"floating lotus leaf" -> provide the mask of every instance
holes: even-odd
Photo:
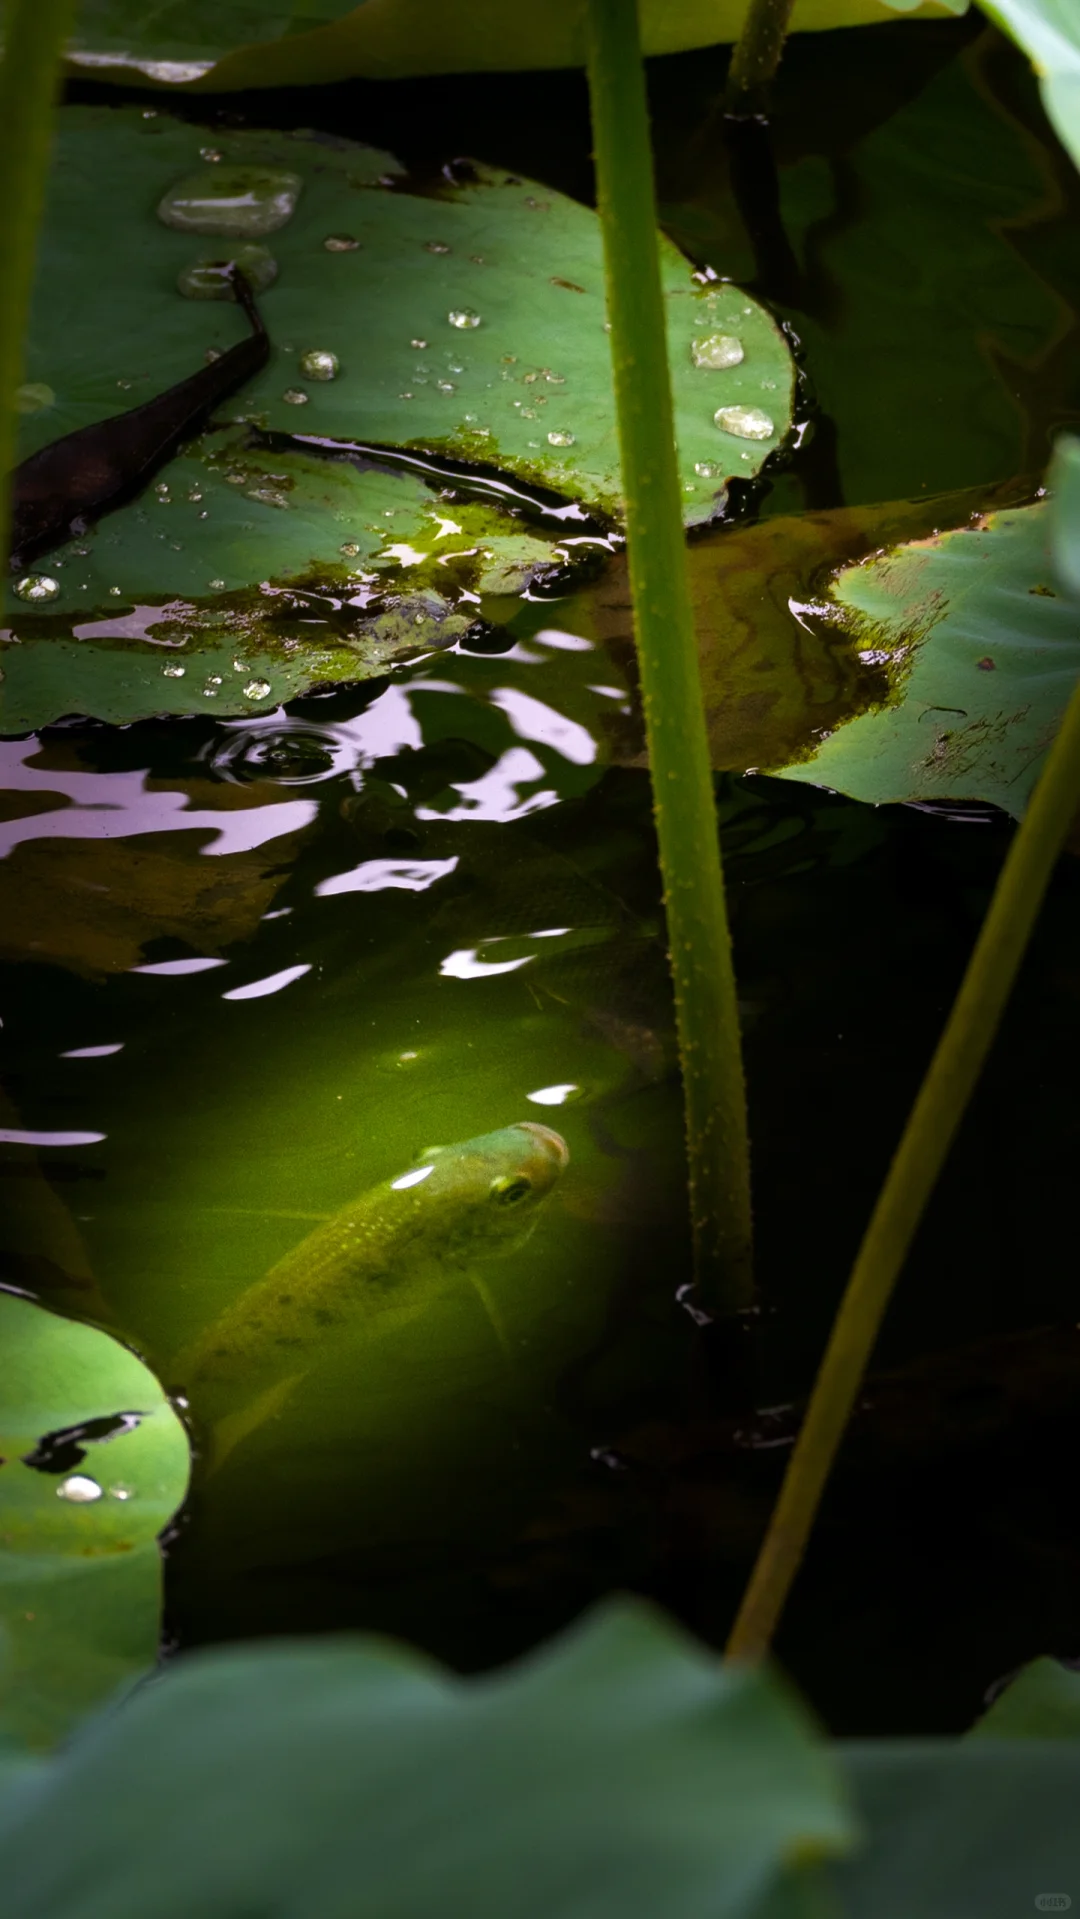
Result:
[[[433,196],[410,191],[391,157],[347,142],[249,131],[223,133],[212,149],[204,132],[161,115],[73,107],[61,116],[21,400],[22,455],[166,390],[241,336],[246,322],[234,304],[182,297],[176,282],[209,248],[190,220],[220,224],[221,187],[249,181],[248,202],[235,218],[249,247],[263,195],[275,223],[291,197],[296,211],[263,235],[280,272],[259,298],[274,347],[267,369],[217,409],[215,426],[137,498],[65,548],[34,563],[29,584],[9,592],[0,724],[16,732],[74,710],[121,722],[154,711],[244,712],[274,706],[314,682],[359,679],[465,632],[484,597],[520,593],[544,568],[563,567],[596,545],[577,506],[546,517],[520,482],[617,519],[621,498],[599,225],[594,213],[550,190],[477,166]],[[769,315],[735,288],[697,280],[685,258],[663,244],[687,524],[713,516],[731,478],[755,475],[790,426],[794,372],[785,342]],[[752,433],[722,430],[714,413],[749,408]],[[716,366],[715,338],[738,339],[741,360]],[[266,175],[301,181],[282,198]]]
[[[186,1434],[156,1379],[135,1355],[102,1331],[59,1318],[24,1298],[0,1291],[0,1342],[4,1355],[0,1404],[0,1619],[6,1641],[0,1675],[0,1733],[30,1746],[47,1745],[66,1732],[76,1718],[153,1664],[160,1630],[161,1560],[157,1539],[185,1496],[189,1462]]]
[[[545,0],[544,7],[508,9],[502,0],[471,0],[468,6],[447,7],[444,0],[370,0],[353,10],[338,0],[308,0],[301,11],[257,7],[249,0],[202,0],[147,9],[135,0],[83,0],[69,54],[73,70],[129,83],[135,75],[163,85],[219,89],[325,81],[363,74],[378,77],[484,69],[545,68],[582,64],[581,24],[575,0]],[[669,52],[736,38],[745,10],[745,0],[641,0],[642,34],[647,53]],[[885,0],[796,0],[792,24],[795,31],[865,24],[891,18]],[[914,9],[923,18],[962,10],[967,0],[944,0],[918,5]]]
[[[834,728],[805,762],[775,770],[876,803],[924,798],[983,799],[1020,817],[1080,670],[1080,640],[1074,603],[1060,595],[1051,563],[1049,508],[1042,502],[977,516],[965,526],[894,548],[841,571],[816,606],[802,608],[804,617],[841,628],[859,659],[888,675],[892,689],[885,703]]]

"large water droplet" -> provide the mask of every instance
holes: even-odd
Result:
[[[301,354],[298,363],[299,370],[306,379],[321,382],[327,382],[336,378],[340,370],[340,363],[335,353],[325,349],[311,349]]]
[[[180,231],[212,235],[257,238],[281,228],[292,218],[303,183],[299,175],[282,169],[255,166],[217,165],[184,177],[165,193],[156,210],[163,223]]]
[[[74,1474],[64,1479],[56,1488],[57,1496],[73,1503],[92,1503],[102,1497],[102,1488],[93,1478],[79,1474]]]
[[[475,310],[468,308],[450,309],[447,315],[447,319],[452,326],[461,330],[475,329],[481,325],[481,316]]]
[[[734,405],[718,409],[714,416],[715,424],[727,433],[740,438],[763,441],[773,436],[775,429],[773,420],[763,410],[750,406]]]
[[[14,586],[14,593],[19,599],[32,604],[45,603],[55,600],[60,595],[60,584],[55,578],[40,574],[28,574],[17,581]]]
[[[302,405],[308,403],[310,395],[299,389],[291,388],[285,390],[282,397],[285,402],[294,405]]]
[[[333,253],[357,250],[361,243],[352,236],[344,233],[335,233],[327,236],[323,242],[324,249]]]
[[[742,343],[738,337],[717,332],[694,340],[691,344],[691,355],[694,363],[698,368],[713,369],[723,369],[740,364],[745,357]]]
[[[177,279],[177,288],[184,297],[195,299],[230,299],[234,297],[228,269],[234,265],[242,271],[256,292],[260,292],[273,283],[278,273],[278,263],[268,249],[259,245],[244,245],[228,253],[203,254],[182,270]]]
[[[252,679],[243,688],[244,697],[251,700],[262,700],[271,694],[271,684],[263,679]]]
[[[575,444],[575,437],[573,433],[563,430],[552,430],[547,436],[549,444],[556,447],[566,447]],[[535,417],[527,410],[522,410],[529,417]]]
[[[16,388],[15,395],[15,408],[18,413],[26,415],[51,407],[55,402],[56,396],[54,390],[45,383],[26,383]]]

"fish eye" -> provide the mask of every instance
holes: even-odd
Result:
[[[502,1176],[493,1181],[489,1190],[489,1196],[497,1205],[510,1206],[518,1203],[532,1191],[532,1181],[523,1175],[516,1176]]]

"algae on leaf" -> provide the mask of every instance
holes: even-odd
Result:
[[[185,1496],[190,1462],[186,1434],[157,1380],[134,1354],[101,1330],[59,1318],[25,1298],[0,1290],[0,1341],[5,1358],[0,1390],[0,1622],[6,1642],[0,1672],[0,1734],[31,1748],[48,1746],[66,1734],[81,1716],[150,1668],[156,1655],[160,1626],[162,1559],[157,1540]]]

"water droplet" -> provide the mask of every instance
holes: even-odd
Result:
[[[565,377],[546,369],[544,371],[544,377],[547,382],[554,384],[565,384]]]
[[[452,393],[456,390],[453,382],[440,380],[434,383],[438,391],[445,393]]]
[[[471,264],[485,264],[485,257],[477,254],[474,254],[469,256]]]
[[[512,354],[505,354],[501,356],[500,355],[502,363],[508,365],[517,363],[517,356]]]
[[[547,434],[548,443],[553,446],[561,447],[570,446],[575,443],[575,434],[565,430],[553,430]]]
[[[429,241],[425,243],[425,250],[433,254],[444,255],[450,253],[451,249],[449,245],[441,241]]]
[[[263,700],[272,692],[270,683],[262,679],[252,679],[243,688],[244,697],[251,700]]]
[[[56,579],[46,575],[36,574],[28,574],[17,581],[14,587],[15,595],[24,602],[35,604],[53,601],[60,595],[60,584]]]
[[[110,1496],[122,1502],[123,1502],[134,1496],[133,1489],[126,1485],[120,1484],[116,1484],[109,1488]]]
[[[270,286],[278,276],[278,262],[266,247],[250,244],[241,246],[228,253],[220,251],[200,255],[180,272],[176,284],[179,292],[187,298],[196,299],[230,300],[234,298],[228,269],[234,265],[242,271],[257,293]]]
[[[324,249],[333,253],[352,251],[359,248],[360,242],[351,235],[343,233],[335,233],[327,236],[323,242]]]
[[[360,547],[358,543],[349,541],[342,544],[339,549],[342,555],[349,557],[356,557],[360,552]]]
[[[191,488],[187,495],[187,500],[192,503],[198,503],[202,501],[203,497],[202,491],[197,488]]]
[[[208,583],[211,588],[217,590],[223,590],[226,585],[224,578],[213,578]]]
[[[184,677],[186,670],[184,666],[178,663],[168,662],[162,668],[163,675],[167,677],[177,678]]]
[[[200,156],[205,162],[213,164],[219,163],[223,158],[223,154],[221,150],[210,146],[199,148]]]
[[[109,596],[114,597],[121,597],[121,588],[118,586],[111,586],[108,590]]]
[[[210,346],[204,353],[204,362],[211,365],[222,357],[221,350]]]
[[[165,481],[160,481],[155,484],[154,489],[155,494],[162,500],[167,500],[170,495],[170,484]]]
[[[776,431],[773,420],[759,408],[749,406],[735,405],[718,409],[714,416],[715,424],[724,431],[736,437],[763,441],[772,437]]]
[[[300,405],[307,404],[309,400],[309,395],[300,389],[290,388],[285,390],[282,396],[284,401],[293,405]]]
[[[429,344],[426,339],[416,338],[410,339],[410,345],[413,349],[420,350],[426,350]]]
[[[158,117],[158,110],[146,108],[142,112],[142,116],[146,121]]]
[[[701,479],[716,479],[723,477],[721,466],[715,462],[707,460],[695,462],[695,472]]]
[[[223,236],[257,238],[283,227],[293,215],[303,183],[299,175],[285,170],[267,167],[235,165],[217,165],[184,177],[165,193],[156,210],[163,223],[180,231]]]
[[[475,310],[468,308],[450,309],[447,315],[448,323],[457,329],[464,330],[473,329],[479,327],[481,323],[481,317]]]
[[[283,509],[288,507],[289,503],[287,495],[274,487],[265,486],[250,488],[246,494],[247,498],[276,508]]]
[[[691,356],[696,367],[708,369],[723,369],[740,364],[745,356],[741,340],[735,336],[717,332],[693,340],[691,344]]]
[[[79,1474],[75,1474],[63,1479],[56,1489],[57,1496],[73,1503],[92,1503],[102,1497],[102,1488],[93,1478]]]
[[[235,672],[239,674],[243,674],[249,670],[247,663],[238,658],[234,657],[232,664]]]
[[[27,383],[15,388],[15,407],[17,412],[24,415],[34,413],[55,404],[56,395],[51,387],[43,383]]]
[[[298,364],[299,370],[305,378],[320,382],[327,382],[336,378],[340,370],[340,363],[335,353],[325,349],[310,349],[300,356]]]
[[[399,393],[399,399],[408,401],[414,398],[413,392],[406,390]]]

